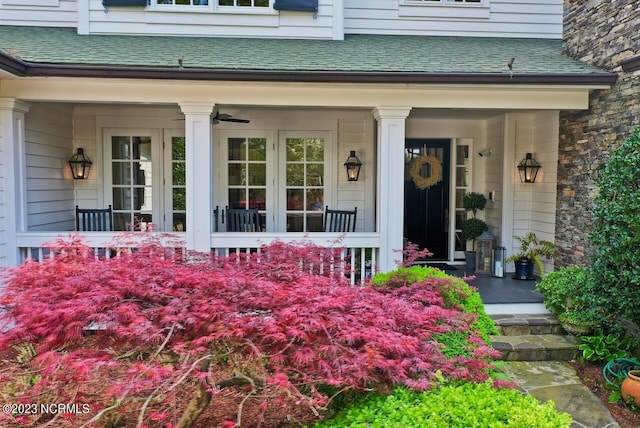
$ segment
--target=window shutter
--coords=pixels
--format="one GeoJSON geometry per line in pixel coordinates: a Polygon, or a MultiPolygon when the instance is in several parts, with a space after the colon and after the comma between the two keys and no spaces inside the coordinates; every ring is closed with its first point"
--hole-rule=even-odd
{"type": "Polygon", "coordinates": [[[276,0],[273,6],[276,10],[298,11],[311,12],[318,13],[318,0],[276,0]]]}
{"type": "Polygon", "coordinates": [[[148,5],[148,4],[147,0],[103,0],[102,3],[104,7],[108,7],[129,6],[140,6],[144,7],[148,5]]]}

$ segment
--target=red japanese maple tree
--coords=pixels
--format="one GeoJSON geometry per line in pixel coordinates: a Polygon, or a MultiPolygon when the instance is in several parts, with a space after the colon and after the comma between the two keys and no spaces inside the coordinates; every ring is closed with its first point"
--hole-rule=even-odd
{"type": "MultiPolygon", "coordinates": [[[[312,407],[326,405],[331,398],[326,391],[386,389],[399,384],[418,389],[428,389],[440,377],[477,381],[486,379],[492,350],[476,336],[472,336],[472,357],[446,358],[432,334],[469,329],[475,318],[454,308],[446,308],[435,284],[426,281],[398,290],[351,285],[335,267],[335,251],[310,245],[293,246],[275,242],[258,253],[214,258],[203,255],[170,258],[171,252],[152,242],[136,251],[100,261],[77,239],[58,241],[53,259],[42,262],[29,262],[8,272],[0,299],[2,306],[0,348],[7,356],[26,344],[33,347],[33,358],[13,360],[12,370],[0,372],[0,383],[12,385],[15,402],[42,401],[42,396],[56,402],[81,401],[90,405],[94,422],[114,412],[135,412],[138,426],[158,425],[178,427],[193,427],[202,412],[223,388],[242,387],[248,395],[259,393],[267,400],[286,395],[312,407]],[[188,405],[176,410],[172,396],[189,384],[194,392],[188,405]]],[[[32,422],[36,416],[22,415],[19,420],[32,422]]]]}

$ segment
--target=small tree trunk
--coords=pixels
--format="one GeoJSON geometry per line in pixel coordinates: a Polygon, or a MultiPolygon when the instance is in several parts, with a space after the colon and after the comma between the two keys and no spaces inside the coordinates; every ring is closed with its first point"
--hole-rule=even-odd
{"type": "MultiPolygon", "coordinates": [[[[199,383],[193,396],[184,410],[180,419],[177,423],[176,428],[193,428],[198,419],[208,406],[212,398],[211,394],[207,389],[207,384],[199,383]]],[[[201,363],[200,368],[201,371],[208,371],[210,362],[208,358],[201,363]]]]}

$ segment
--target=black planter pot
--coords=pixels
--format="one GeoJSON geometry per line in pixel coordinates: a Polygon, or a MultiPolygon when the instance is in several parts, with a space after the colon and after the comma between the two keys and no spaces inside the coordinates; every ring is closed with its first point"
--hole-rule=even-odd
{"type": "Polygon", "coordinates": [[[521,259],[515,261],[515,273],[513,276],[514,279],[523,280],[534,280],[535,278],[533,274],[534,269],[534,265],[532,261],[528,259],[521,259]]]}
{"type": "Polygon", "coordinates": [[[472,270],[470,271],[475,271],[476,265],[476,252],[474,251],[469,251],[465,252],[466,265],[467,269],[472,270]]]}

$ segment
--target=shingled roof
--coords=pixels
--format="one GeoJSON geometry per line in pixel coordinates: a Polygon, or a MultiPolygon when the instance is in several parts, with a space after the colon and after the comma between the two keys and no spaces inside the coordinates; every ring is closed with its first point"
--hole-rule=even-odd
{"type": "Polygon", "coordinates": [[[101,35],[78,35],[74,28],[0,26],[0,68],[19,76],[64,76],[161,78],[209,80],[322,81],[431,83],[447,82],[464,83],[505,83],[612,84],[617,76],[562,55],[562,40],[370,35],[347,35],[344,40],[321,40],[101,35]],[[511,71],[507,64],[514,57],[511,71]]]}

